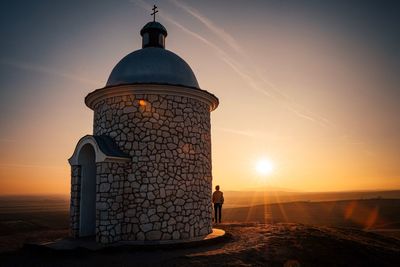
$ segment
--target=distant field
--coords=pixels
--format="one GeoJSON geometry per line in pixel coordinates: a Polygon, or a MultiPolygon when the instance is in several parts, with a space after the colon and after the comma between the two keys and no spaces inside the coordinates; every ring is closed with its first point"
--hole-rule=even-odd
{"type": "Polygon", "coordinates": [[[25,242],[38,241],[45,242],[64,237],[68,235],[69,211],[68,198],[57,196],[0,196],[0,251],[5,251],[14,250],[22,246],[25,242]]]}
{"type": "Polygon", "coordinates": [[[364,229],[385,229],[400,228],[400,199],[371,199],[367,200],[346,200],[318,202],[300,202],[280,203],[265,205],[258,205],[250,207],[232,208],[224,209],[224,220],[228,221],[269,223],[286,222],[300,223],[323,226],[348,227],[352,227],[364,229]]]}
{"type": "Polygon", "coordinates": [[[53,211],[65,211],[69,210],[69,198],[66,196],[0,196],[0,214],[9,213],[21,213],[30,212],[53,211]]]}
{"type": "Polygon", "coordinates": [[[228,191],[224,192],[225,200],[224,208],[229,208],[244,207],[267,204],[280,203],[308,201],[317,202],[327,201],[350,200],[377,199],[383,198],[384,199],[400,199],[400,190],[393,190],[389,191],[377,191],[333,192],[297,192],[275,191],[228,191]]]}
{"type": "MultiPolygon", "coordinates": [[[[400,238],[400,199],[384,199],[383,196],[390,196],[395,193],[391,192],[386,194],[374,192],[370,194],[363,193],[336,195],[337,197],[356,196],[355,200],[315,201],[299,201],[283,203],[279,201],[302,198],[318,200],[322,198],[331,199],[333,195],[312,194],[308,195],[302,194],[297,195],[293,194],[289,195],[281,194],[275,203],[269,198],[270,204],[254,204],[261,200],[259,195],[236,197],[232,194],[227,193],[225,197],[227,204],[224,204],[223,215],[223,222],[249,222],[272,223],[284,222],[308,224],[320,226],[349,227],[368,230],[400,238]],[[236,208],[229,208],[229,203],[237,203],[236,208]],[[371,195],[379,198],[369,199],[361,199],[371,195]],[[248,207],[242,206],[247,201],[248,207]]],[[[14,250],[26,242],[35,241],[48,241],[67,236],[69,223],[69,201],[67,197],[51,196],[44,197],[0,197],[0,251],[14,250]]]]}

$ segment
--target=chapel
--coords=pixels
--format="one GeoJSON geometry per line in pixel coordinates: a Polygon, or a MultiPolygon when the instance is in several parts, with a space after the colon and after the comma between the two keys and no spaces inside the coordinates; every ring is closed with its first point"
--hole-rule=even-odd
{"type": "Polygon", "coordinates": [[[142,48],[132,52],[120,60],[112,70],[105,87],[93,91],[85,97],[85,104],[94,112],[93,133],[82,137],[78,142],[69,162],[71,166],[70,228],[72,237],[94,236],[99,244],[109,244],[121,241],[151,242],[196,240],[204,237],[212,232],[212,209],[210,200],[212,191],[212,174],[210,122],[210,112],[216,109],[219,102],[217,97],[200,87],[195,75],[190,67],[181,57],[166,49],[166,38],[168,34],[166,28],[154,19],[141,28],[142,48]]]}

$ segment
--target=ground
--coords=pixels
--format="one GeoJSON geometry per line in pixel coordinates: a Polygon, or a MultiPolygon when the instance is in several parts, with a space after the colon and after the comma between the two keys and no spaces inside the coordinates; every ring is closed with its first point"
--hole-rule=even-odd
{"type": "Polygon", "coordinates": [[[145,266],[282,266],[286,267],[307,266],[399,266],[400,260],[400,239],[355,229],[314,226],[290,223],[265,224],[251,223],[227,223],[216,226],[227,231],[227,236],[218,243],[192,247],[185,246],[176,248],[164,247],[141,249],[116,249],[93,252],[85,251],[64,252],[44,251],[30,248],[26,248],[0,254],[0,266],[7,266],[145,266]]]}
{"type": "MultiPolygon", "coordinates": [[[[30,242],[46,242],[66,237],[68,233],[69,211],[68,198],[44,197],[17,197],[0,197],[0,266],[174,266],[281,266],[285,267],[308,266],[400,266],[400,199],[366,199],[317,202],[303,201],[231,208],[223,208],[223,218],[227,222],[214,227],[225,229],[228,234],[221,242],[194,247],[161,247],[150,249],[137,248],[99,251],[101,252],[76,251],[68,253],[60,253],[33,249],[23,245],[30,242]]],[[[246,199],[243,204],[253,202],[246,199]]]]}

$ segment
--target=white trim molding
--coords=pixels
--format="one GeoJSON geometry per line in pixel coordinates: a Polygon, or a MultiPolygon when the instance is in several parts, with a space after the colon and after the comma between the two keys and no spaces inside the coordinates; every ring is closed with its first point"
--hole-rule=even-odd
{"type": "Polygon", "coordinates": [[[165,95],[182,96],[192,98],[201,101],[205,103],[210,107],[210,111],[214,110],[218,107],[219,101],[217,97],[210,93],[204,90],[200,89],[183,86],[178,86],[158,84],[133,84],[129,85],[123,85],[108,87],[101,88],[94,91],[88,94],[85,99],[85,104],[93,110],[98,102],[111,97],[128,95],[147,94],[165,95]]]}
{"type": "Polygon", "coordinates": [[[105,154],[101,149],[95,138],[91,135],[86,135],[79,140],[77,144],[73,154],[68,160],[71,166],[76,165],[80,165],[79,162],[79,157],[81,149],[86,145],[89,144],[92,146],[95,152],[95,161],[96,163],[101,162],[127,162],[131,161],[131,157],[125,157],[113,156],[105,154]]]}

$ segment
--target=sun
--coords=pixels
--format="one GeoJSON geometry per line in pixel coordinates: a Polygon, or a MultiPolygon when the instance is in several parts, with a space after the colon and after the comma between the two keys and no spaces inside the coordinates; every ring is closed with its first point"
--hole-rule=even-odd
{"type": "Polygon", "coordinates": [[[268,175],[272,173],[274,169],[274,166],[272,161],[268,159],[261,159],[259,160],[258,160],[255,167],[258,174],[263,175],[268,175]]]}

